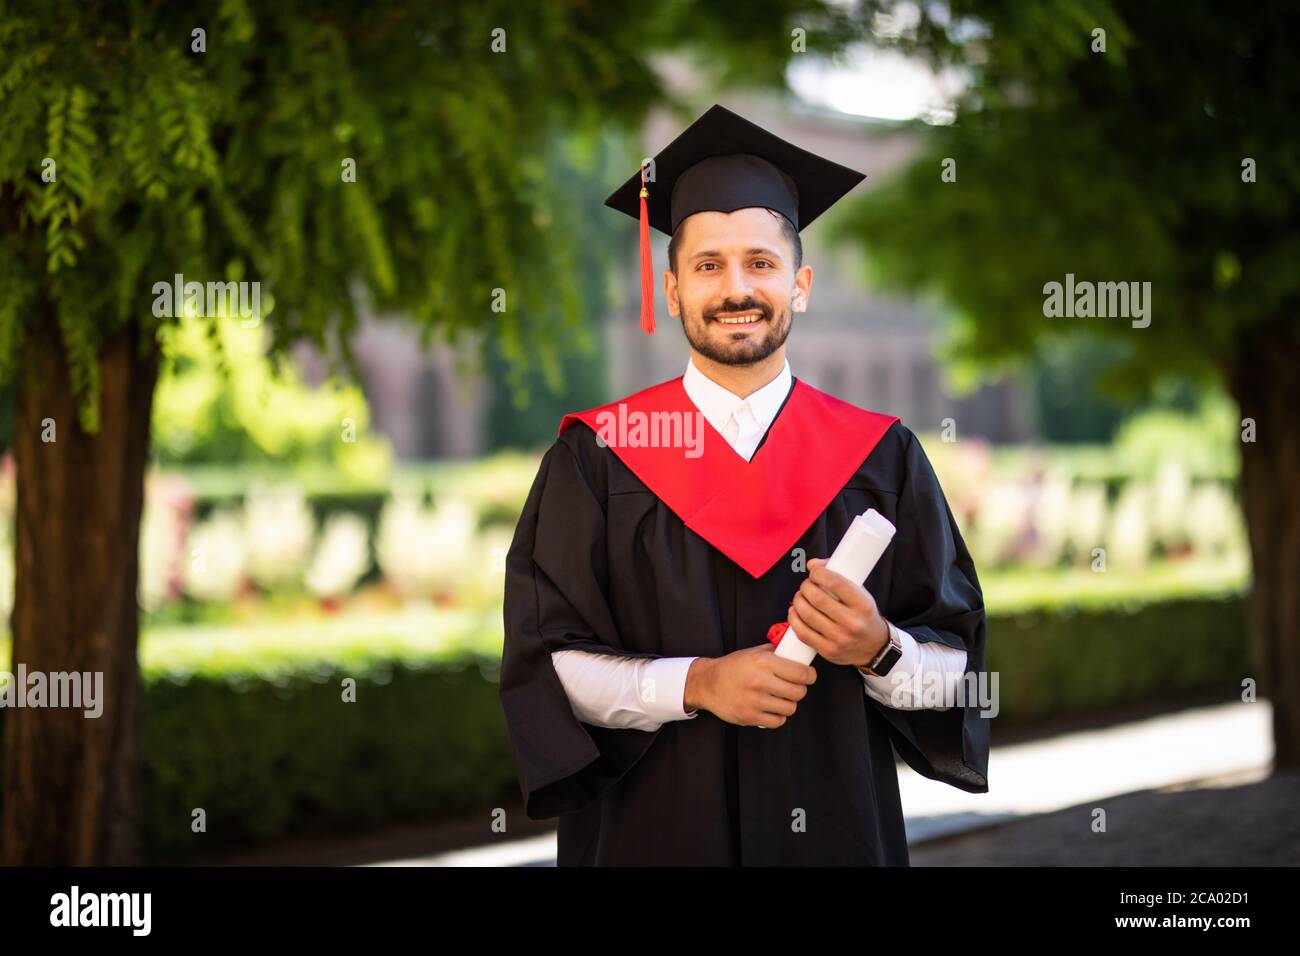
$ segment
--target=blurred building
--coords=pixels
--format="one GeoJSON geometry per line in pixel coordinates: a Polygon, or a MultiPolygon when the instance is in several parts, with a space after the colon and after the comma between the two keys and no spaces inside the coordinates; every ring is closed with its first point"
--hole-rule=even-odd
{"type": "MultiPolygon", "coordinates": [[[[858,250],[833,248],[819,220],[804,236],[804,260],[816,269],[809,311],[798,315],[786,349],[792,372],[818,388],[866,408],[896,415],[916,430],[937,429],[946,418],[954,419],[961,436],[982,435],[996,442],[1018,442],[1031,436],[1027,397],[1020,383],[1010,378],[960,397],[949,388],[935,355],[942,318],[920,301],[883,295],[867,287],[858,250]]],[[[422,353],[415,332],[399,323],[369,318],[354,340],[376,427],[388,435],[401,458],[472,457],[487,451],[486,419],[490,384],[457,368],[454,354],[444,345],[422,353]]],[[[852,117],[778,97],[725,97],[722,104],[809,150],[868,174],[853,196],[875,186],[892,170],[910,160],[918,146],[917,133],[900,124],[852,117]]],[[[639,328],[639,285],[635,223],[628,219],[627,260],[622,279],[623,299],[605,321],[610,400],[683,373],[689,352],[678,321],[667,315],[657,287],[658,331],[647,337],[639,328]]],[[[667,114],[652,118],[644,139],[650,152],[680,133],[681,119],[667,114]]],[[[667,268],[667,238],[655,234],[654,255],[657,268],[667,268]]]]}
{"type": "MultiPolygon", "coordinates": [[[[388,437],[397,456],[403,459],[470,458],[482,455],[487,448],[486,413],[490,385],[482,375],[458,366],[469,356],[440,343],[426,350],[421,347],[418,331],[398,317],[369,315],[363,318],[351,342],[361,373],[361,382],[369,405],[373,428],[388,437]]],[[[318,383],[326,374],[324,362],[313,347],[302,341],[295,346],[295,358],[308,382],[318,383]]]]}

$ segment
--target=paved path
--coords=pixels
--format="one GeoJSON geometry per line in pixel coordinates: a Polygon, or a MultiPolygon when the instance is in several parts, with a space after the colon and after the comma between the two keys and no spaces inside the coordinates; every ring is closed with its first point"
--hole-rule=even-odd
{"type": "Polygon", "coordinates": [[[1136,866],[1185,867],[1299,866],[1300,854],[1300,772],[1279,773],[1266,777],[1260,771],[1186,785],[1176,785],[1092,801],[1054,812],[1023,817],[1009,823],[979,829],[912,847],[909,855],[913,866],[1066,866],[1111,867],[1136,866]],[[1095,827],[1096,809],[1105,809],[1105,830],[1095,827]]]}

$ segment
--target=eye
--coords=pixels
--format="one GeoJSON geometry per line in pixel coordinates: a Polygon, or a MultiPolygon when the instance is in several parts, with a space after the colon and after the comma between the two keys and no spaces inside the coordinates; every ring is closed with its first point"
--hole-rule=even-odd
{"type": "Polygon", "coordinates": [[[773,268],[773,265],[769,260],[755,260],[755,265],[757,266],[761,265],[767,268],[773,268]]]}
{"type": "Polygon", "coordinates": [[[707,268],[716,268],[716,263],[709,262],[705,262],[700,264],[699,269],[703,270],[707,268]]]}

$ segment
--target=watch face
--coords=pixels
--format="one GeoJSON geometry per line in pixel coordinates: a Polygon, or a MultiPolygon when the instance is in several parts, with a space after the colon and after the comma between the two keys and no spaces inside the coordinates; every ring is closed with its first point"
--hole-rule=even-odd
{"type": "Polygon", "coordinates": [[[901,650],[895,645],[891,643],[888,647],[882,660],[873,669],[879,677],[887,674],[901,657],[901,650]]]}

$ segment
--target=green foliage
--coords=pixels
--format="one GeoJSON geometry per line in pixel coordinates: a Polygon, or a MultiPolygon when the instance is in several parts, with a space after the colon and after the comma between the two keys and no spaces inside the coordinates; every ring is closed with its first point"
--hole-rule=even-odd
{"type": "Polygon", "coordinates": [[[1131,473],[1151,475],[1162,463],[1181,462],[1191,473],[1233,475],[1239,472],[1241,448],[1239,417],[1232,402],[1221,391],[1211,391],[1204,394],[1194,410],[1186,412],[1171,408],[1152,408],[1130,418],[1118,430],[1115,443],[1116,456],[1131,473]]]}
{"type": "Polygon", "coordinates": [[[153,413],[153,447],[158,460],[165,465],[232,463],[283,462],[298,466],[314,463],[332,463],[346,476],[387,480],[393,454],[386,440],[368,434],[369,410],[360,387],[331,381],[314,388],[303,384],[291,363],[274,366],[264,355],[264,328],[244,326],[237,318],[203,319],[187,314],[163,332],[163,350],[167,361],[157,389],[153,413]]]}
{"type": "Polygon", "coordinates": [[[638,129],[649,109],[666,101],[650,58],[694,36],[709,47],[700,64],[712,75],[778,84],[791,54],[789,25],[809,27],[820,49],[831,51],[852,35],[852,17],[827,0],[766,0],[753,4],[519,3],[507,0],[451,5],[409,0],[370,5],[339,1],[251,4],[243,0],[203,0],[194,4],[129,4],[124,10],[69,0],[0,0],[0,374],[13,375],[25,323],[54,320],[59,323],[86,427],[96,426],[97,356],[104,341],[131,322],[154,334],[171,319],[151,313],[152,285],[178,274],[202,282],[231,278],[260,282],[281,305],[268,320],[276,352],[303,337],[350,367],[348,340],[362,310],[409,317],[431,339],[495,341],[519,386],[525,366],[540,366],[552,387],[560,380],[560,351],[583,342],[581,276],[604,260],[587,222],[598,217],[570,189],[575,172],[608,183],[641,160],[638,146],[608,134],[638,129]],[[734,31],[740,13],[760,16],[770,30],[734,31]],[[505,293],[506,311],[492,310],[496,289],[505,293]],[[206,47],[198,50],[193,31],[202,28],[206,47]],[[41,178],[51,159],[55,178],[41,178]]]}
{"type": "Polygon", "coordinates": [[[1109,442],[1129,408],[1126,404],[1104,393],[1099,385],[1102,377],[1120,358],[1112,342],[1106,340],[1078,339],[1044,345],[1029,368],[1027,376],[1032,397],[1037,435],[1044,441],[1054,443],[1109,442]]]}
{"type": "Polygon", "coordinates": [[[1130,603],[1084,609],[1038,610],[991,618],[987,667],[1000,673],[1001,718],[1026,725],[1059,715],[1084,714],[1122,705],[1158,702],[1173,703],[1182,695],[1217,689],[1226,701],[1240,693],[1240,675],[1256,673],[1251,657],[1243,595],[1233,594],[1130,603]]]}
{"type": "Polygon", "coordinates": [[[356,667],[324,663],[269,680],[208,673],[151,680],[146,693],[142,809],[144,847],[152,858],[213,853],[277,836],[339,828],[359,829],[495,805],[514,786],[513,765],[495,684],[483,676],[488,662],[465,657],[451,661],[387,661],[356,667]],[[189,828],[194,806],[205,809],[207,830],[196,834],[189,828]],[[355,680],[356,702],[342,701],[343,681],[355,680]]]}
{"type": "MultiPolygon", "coordinates": [[[[1147,395],[1134,395],[1131,384],[1114,378],[1127,352],[1111,339],[1078,337],[1043,344],[1029,367],[1028,375],[1038,437],[1051,444],[1110,443],[1132,420],[1152,415],[1174,424],[1190,419],[1178,442],[1163,442],[1160,446],[1171,458],[1189,463],[1197,473],[1236,474],[1238,456],[1229,454],[1236,434],[1234,409],[1221,389],[1206,388],[1203,384],[1172,376],[1156,383],[1147,395]],[[1213,465],[1202,468],[1191,462],[1214,459],[1213,465]],[[1211,444],[1217,451],[1205,454],[1211,444]]],[[[1121,456],[1128,457],[1128,448],[1119,450],[1121,456]]]]}
{"type": "Polygon", "coordinates": [[[1168,374],[1210,375],[1234,360],[1245,331],[1273,325],[1295,334],[1300,313],[1300,138],[1290,114],[1300,93],[1300,71],[1293,38],[1300,29],[1300,6],[1275,0],[1227,11],[1208,0],[1173,4],[1144,2],[1023,4],[1000,0],[968,0],[952,5],[950,27],[929,26],[944,38],[934,44],[937,57],[966,64],[972,83],[958,107],[957,124],[926,132],[924,155],[846,218],[846,233],[869,247],[874,274],[889,285],[938,291],[956,314],[951,354],[995,371],[1043,346],[1079,333],[1107,337],[1122,351],[1120,376],[1137,388],[1168,374]],[[1042,286],[1071,272],[1080,280],[1151,282],[1152,325],[1136,330],[1124,319],[1044,318],[1042,286]],[[940,163],[947,156],[957,160],[957,182],[941,182],[940,163]],[[1089,47],[1094,27],[1107,29],[1107,51],[1095,54],[1089,47]],[[1258,162],[1258,182],[1243,182],[1243,159],[1258,162]]]}

